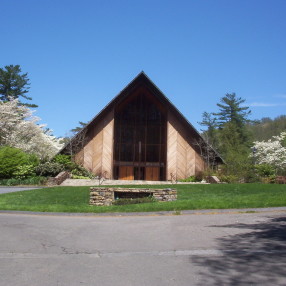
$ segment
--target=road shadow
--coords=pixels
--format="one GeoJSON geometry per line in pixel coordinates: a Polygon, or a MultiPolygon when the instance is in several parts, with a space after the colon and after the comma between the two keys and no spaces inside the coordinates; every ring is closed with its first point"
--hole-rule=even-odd
{"type": "Polygon", "coordinates": [[[210,285],[218,286],[227,285],[286,285],[286,230],[286,216],[279,218],[273,218],[263,223],[247,224],[236,224],[210,227],[223,227],[244,229],[246,232],[218,239],[219,248],[223,254],[220,256],[198,256],[190,258],[191,262],[202,269],[199,274],[201,278],[199,285],[205,286],[210,285]]]}

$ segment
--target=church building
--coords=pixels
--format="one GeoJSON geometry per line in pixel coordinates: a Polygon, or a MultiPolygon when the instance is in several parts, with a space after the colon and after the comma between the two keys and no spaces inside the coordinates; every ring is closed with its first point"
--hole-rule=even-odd
{"type": "MultiPolygon", "coordinates": [[[[204,148],[199,144],[206,144],[199,133],[146,75],[143,71],[132,81],[100,112],[62,149],[61,154],[72,154],[75,161],[96,175],[103,176],[108,179],[123,180],[145,180],[162,181],[183,179],[193,175],[200,175],[207,166],[203,152],[204,148]]],[[[215,157],[215,164],[220,164],[222,160],[217,153],[215,157]]]]}

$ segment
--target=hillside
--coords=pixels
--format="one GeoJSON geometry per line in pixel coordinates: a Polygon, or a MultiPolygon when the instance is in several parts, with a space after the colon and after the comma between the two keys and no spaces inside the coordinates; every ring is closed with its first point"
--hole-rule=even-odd
{"type": "Polygon", "coordinates": [[[266,117],[259,120],[256,120],[248,125],[248,128],[251,134],[253,134],[253,141],[258,141],[267,140],[271,138],[273,136],[279,135],[282,131],[286,131],[286,115],[281,115],[273,119],[266,117]]]}

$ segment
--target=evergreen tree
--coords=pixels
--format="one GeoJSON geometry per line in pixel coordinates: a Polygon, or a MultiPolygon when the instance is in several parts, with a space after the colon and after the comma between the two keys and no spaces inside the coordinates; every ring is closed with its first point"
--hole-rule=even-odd
{"type": "MultiPolygon", "coordinates": [[[[19,65],[10,65],[8,66],[3,67],[5,68],[0,68],[0,100],[5,101],[7,101],[11,99],[16,99],[20,100],[20,97],[25,99],[28,100],[32,100],[32,98],[27,95],[28,92],[30,87],[28,86],[30,85],[28,75],[27,73],[22,73],[21,69],[19,65]]],[[[21,103],[24,105],[31,107],[37,107],[37,105],[33,104],[21,103]]]]}
{"type": "MultiPolygon", "coordinates": [[[[219,108],[219,112],[213,114],[218,116],[217,121],[218,121],[218,125],[220,132],[224,133],[223,129],[226,127],[235,130],[235,133],[238,135],[240,144],[247,145],[250,143],[250,139],[251,137],[249,132],[246,127],[246,123],[251,121],[247,118],[251,113],[248,106],[240,106],[246,101],[240,97],[237,97],[235,93],[227,94],[221,98],[220,103],[216,104],[219,108]]],[[[228,136],[229,136],[229,140],[233,141],[231,131],[228,136]]]]}
{"type": "Polygon", "coordinates": [[[218,116],[218,123],[221,128],[225,123],[230,122],[231,122],[238,126],[238,127],[242,127],[245,123],[249,122],[248,118],[247,118],[251,113],[251,112],[248,107],[244,107],[240,106],[246,101],[240,97],[237,97],[235,93],[231,93],[233,94],[227,94],[223,97],[222,97],[220,101],[217,105],[220,109],[219,113],[214,113],[214,115],[218,116]]]}
{"type": "Polygon", "coordinates": [[[74,134],[76,134],[82,130],[82,129],[88,124],[80,121],[79,122],[80,126],[74,127],[76,128],[71,129],[71,132],[74,134]]]}
{"type": "Polygon", "coordinates": [[[211,113],[203,112],[203,121],[199,124],[208,128],[205,132],[209,137],[212,137],[212,143],[215,142],[214,146],[222,156],[226,164],[223,169],[226,175],[232,175],[240,179],[247,181],[251,170],[251,163],[249,159],[250,133],[246,127],[246,123],[249,122],[248,117],[251,112],[248,107],[242,105],[245,101],[234,93],[230,94],[227,94],[220,99],[220,103],[217,104],[220,110],[216,113],[211,113]]]}

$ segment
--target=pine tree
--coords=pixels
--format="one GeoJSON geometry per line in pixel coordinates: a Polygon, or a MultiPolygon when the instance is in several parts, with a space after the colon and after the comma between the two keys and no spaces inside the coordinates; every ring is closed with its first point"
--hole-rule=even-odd
{"type": "Polygon", "coordinates": [[[238,127],[242,127],[245,123],[249,122],[248,117],[251,113],[251,112],[248,107],[244,106],[244,107],[240,106],[246,101],[240,97],[237,97],[235,93],[230,93],[232,94],[227,94],[223,97],[222,97],[220,101],[217,105],[220,109],[219,113],[214,113],[214,115],[218,116],[218,123],[219,127],[222,127],[225,123],[230,122],[231,122],[238,126],[238,127]]]}
{"type": "MultiPolygon", "coordinates": [[[[247,118],[251,113],[248,106],[240,106],[246,101],[240,97],[237,97],[235,93],[227,94],[223,97],[222,97],[220,101],[217,105],[220,109],[218,113],[214,113],[217,117],[218,126],[221,133],[225,133],[223,129],[229,129],[230,125],[232,130],[235,130],[235,134],[237,134],[239,139],[239,143],[243,145],[248,145],[251,137],[249,132],[246,127],[246,123],[251,121],[247,118]]],[[[230,141],[233,135],[227,131],[230,141]]]]}
{"type": "MultiPolygon", "coordinates": [[[[22,73],[21,69],[19,65],[11,65],[7,66],[3,67],[5,68],[0,68],[0,100],[5,101],[11,100],[12,99],[16,99],[20,100],[20,97],[25,99],[27,100],[31,100],[33,99],[26,94],[29,92],[29,84],[30,86],[28,75],[27,73],[22,73]]],[[[36,107],[38,106],[34,104],[22,103],[24,105],[31,107],[36,107]]]]}

